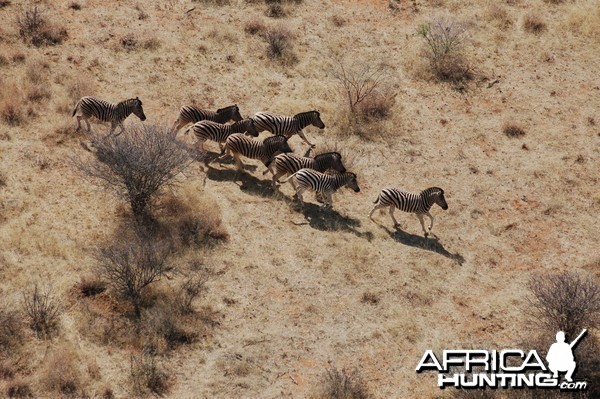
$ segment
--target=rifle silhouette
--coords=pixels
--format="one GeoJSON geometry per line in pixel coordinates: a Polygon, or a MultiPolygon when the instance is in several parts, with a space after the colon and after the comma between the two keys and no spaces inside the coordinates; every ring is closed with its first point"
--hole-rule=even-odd
{"type": "Polygon", "coordinates": [[[583,330],[577,337],[577,338],[570,343],[570,348],[573,348],[577,343],[583,336],[587,331],[587,329],[583,329],[583,330]]]}

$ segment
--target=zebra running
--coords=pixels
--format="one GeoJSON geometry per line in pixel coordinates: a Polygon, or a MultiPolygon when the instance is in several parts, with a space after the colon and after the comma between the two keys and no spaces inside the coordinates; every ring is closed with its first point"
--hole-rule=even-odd
{"type": "Polygon", "coordinates": [[[229,125],[227,125],[206,120],[197,122],[190,128],[187,130],[192,130],[198,141],[197,146],[204,151],[204,145],[207,140],[216,141],[219,145],[222,155],[224,151],[223,144],[231,134],[240,133],[247,133],[254,137],[258,136],[258,132],[255,127],[252,119],[248,118],[229,125]]]}
{"type": "MultiPolygon", "coordinates": [[[[319,172],[324,172],[329,169],[333,169],[337,172],[342,173],[346,172],[346,168],[343,164],[341,154],[337,152],[326,152],[328,153],[317,154],[314,158],[304,157],[289,153],[277,155],[264,173],[265,174],[269,171],[273,172],[272,184],[275,189],[280,178],[286,175],[290,175],[304,168],[315,170],[319,172]]],[[[297,189],[293,179],[290,182],[295,189],[297,189]]]]}
{"type": "Polygon", "coordinates": [[[182,106],[180,109],[178,118],[175,122],[172,129],[175,132],[179,131],[182,127],[190,123],[198,122],[203,120],[207,120],[223,124],[231,120],[237,122],[243,119],[236,104],[213,111],[201,109],[193,106],[182,106]]]}
{"type": "MultiPolygon", "coordinates": [[[[264,165],[268,167],[277,153],[282,152],[284,153],[293,151],[288,144],[286,136],[276,136],[268,137],[263,141],[247,137],[245,134],[237,133],[227,137],[225,144],[225,151],[229,154],[233,155],[236,165],[239,171],[243,171],[243,166],[240,160],[240,155],[248,158],[260,160],[264,165]]],[[[220,161],[224,155],[218,158],[220,161]]]]}
{"type": "Polygon", "coordinates": [[[296,133],[308,144],[313,148],[315,144],[309,142],[304,134],[303,129],[308,126],[312,125],[321,129],[325,129],[325,125],[321,119],[319,111],[308,111],[297,114],[292,117],[273,114],[272,113],[262,112],[257,113],[252,117],[259,132],[268,131],[276,135],[280,135],[289,138],[296,133]]]}
{"type": "Polygon", "coordinates": [[[339,174],[325,174],[312,169],[303,168],[282,181],[284,183],[291,179],[295,179],[297,184],[296,195],[303,207],[304,204],[302,194],[307,190],[315,191],[324,195],[324,207],[332,207],[332,194],[343,186],[347,186],[357,192],[361,192],[357,182],[357,175],[351,172],[346,172],[339,174]]]}
{"type": "Polygon", "coordinates": [[[438,204],[443,210],[448,210],[448,205],[444,196],[444,191],[438,187],[430,187],[417,194],[407,192],[394,188],[389,187],[383,189],[379,194],[375,202],[375,205],[369,214],[369,218],[373,220],[372,216],[374,211],[381,208],[389,207],[389,213],[394,223],[395,228],[401,227],[394,216],[394,210],[397,208],[402,211],[416,214],[421,224],[426,239],[433,226],[434,219],[429,211],[434,204],[438,204]],[[423,217],[425,214],[430,218],[430,224],[428,230],[425,229],[423,217]]]}
{"type": "Polygon", "coordinates": [[[81,118],[86,122],[88,133],[91,133],[91,127],[88,119],[94,117],[103,122],[111,122],[111,128],[109,134],[111,136],[117,126],[122,129],[117,135],[121,134],[124,130],[123,121],[132,113],[136,115],[141,121],[145,121],[146,117],[143,110],[142,102],[138,97],[122,101],[116,104],[111,103],[95,97],[89,96],[85,96],[78,101],[72,113],[72,117],[77,116],[77,122],[78,124],[77,131],[81,130],[81,118]]]}

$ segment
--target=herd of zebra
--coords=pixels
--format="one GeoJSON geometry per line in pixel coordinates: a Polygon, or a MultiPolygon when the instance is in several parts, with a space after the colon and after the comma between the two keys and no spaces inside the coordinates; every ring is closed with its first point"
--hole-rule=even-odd
{"type": "MultiPolygon", "coordinates": [[[[326,128],[318,111],[303,112],[290,117],[264,112],[260,112],[251,117],[243,118],[236,104],[213,111],[206,110],[191,106],[183,106],[171,130],[175,136],[182,127],[193,123],[185,132],[192,131],[196,138],[198,148],[203,149],[206,141],[213,141],[219,144],[221,151],[220,161],[225,155],[232,155],[239,171],[244,170],[239,156],[261,161],[268,168],[263,174],[272,172],[272,187],[277,190],[279,184],[290,181],[296,192],[296,196],[303,206],[302,194],[307,190],[314,191],[323,198],[325,207],[332,207],[332,194],[340,188],[347,186],[356,192],[360,191],[356,174],[347,171],[338,152],[328,152],[311,157],[295,155],[288,144],[288,139],[296,134],[313,149],[315,145],[304,136],[303,129],[311,125],[321,129],[326,128]],[[274,135],[263,140],[257,138],[262,131],[268,131],[274,135]],[[279,179],[287,175],[286,180],[279,179]]],[[[443,190],[438,187],[431,187],[418,193],[413,193],[389,187],[381,190],[369,215],[371,221],[375,210],[387,207],[395,228],[400,226],[394,216],[394,209],[417,214],[425,237],[431,232],[434,219],[429,211],[434,204],[438,204],[444,210],[448,209],[443,190]],[[430,223],[425,227],[424,216],[428,216],[430,223]]],[[[110,137],[118,126],[121,130],[117,135],[124,131],[123,121],[133,113],[142,121],[146,119],[140,99],[136,97],[114,104],[95,97],[87,96],[81,98],[75,106],[72,116],[77,118],[77,130],[81,130],[81,120],[86,121],[88,133],[92,133],[89,118],[94,117],[103,122],[111,122],[110,137]]]]}

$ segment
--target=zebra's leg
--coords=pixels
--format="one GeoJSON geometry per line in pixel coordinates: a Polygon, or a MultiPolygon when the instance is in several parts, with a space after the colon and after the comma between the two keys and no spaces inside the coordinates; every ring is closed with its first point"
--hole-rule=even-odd
{"type": "Polygon", "coordinates": [[[431,232],[433,225],[434,221],[434,217],[428,212],[426,214],[430,219],[429,230],[428,228],[429,232],[431,232]]]}
{"type": "Polygon", "coordinates": [[[312,148],[316,147],[315,146],[315,144],[309,142],[304,133],[301,129],[298,133],[298,134],[302,139],[305,142],[312,148]]]}
{"type": "Polygon", "coordinates": [[[238,171],[241,172],[244,170],[243,165],[241,161],[238,153],[233,153],[233,155],[238,171]]]}
{"type": "Polygon", "coordinates": [[[276,189],[278,188],[279,178],[280,178],[287,173],[284,172],[278,172],[278,173],[273,175],[272,180],[272,184],[274,189],[276,189]]]}
{"type": "MultiPolygon", "coordinates": [[[[225,148],[223,144],[224,143],[219,143],[220,153],[222,156],[225,152],[225,148]]],[[[204,143],[203,145],[203,150],[204,148],[204,143]]]]}
{"type": "Polygon", "coordinates": [[[400,225],[397,221],[394,216],[395,207],[394,205],[390,205],[389,208],[389,213],[393,221],[395,229],[400,227],[400,225]]]}
{"type": "Polygon", "coordinates": [[[370,212],[369,215],[369,217],[373,222],[374,220],[372,216],[374,212],[378,209],[381,209],[383,206],[380,204],[376,204],[370,212]]]}
{"type": "Polygon", "coordinates": [[[91,126],[89,120],[89,118],[84,118],[85,123],[86,122],[88,134],[91,134],[92,132],[91,126]]]}
{"type": "Polygon", "coordinates": [[[77,127],[76,132],[80,131],[81,127],[80,119],[81,121],[81,116],[78,115],[77,118],[77,127]]]}
{"type": "Polygon", "coordinates": [[[419,220],[422,227],[424,233],[424,237],[427,238],[429,234],[425,228],[423,216],[423,214],[417,214],[417,216],[419,220]]]}
{"type": "Polygon", "coordinates": [[[296,192],[296,196],[300,202],[302,208],[304,205],[302,194],[307,189],[303,187],[298,187],[297,191],[296,192]]]}
{"type": "Polygon", "coordinates": [[[327,191],[327,192],[322,193],[324,197],[324,202],[323,206],[326,208],[332,208],[332,192],[327,191]]]}
{"type": "MultiPolygon", "coordinates": [[[[123,122],[121,122],[116,125],[119,127],[120,127],[120,131],[114,136],[118,136],[123,133],[125,129],[124,128],[123,122]]],[[[113,127],[112,129],[113,133],[116,127],[113,127]]]]}

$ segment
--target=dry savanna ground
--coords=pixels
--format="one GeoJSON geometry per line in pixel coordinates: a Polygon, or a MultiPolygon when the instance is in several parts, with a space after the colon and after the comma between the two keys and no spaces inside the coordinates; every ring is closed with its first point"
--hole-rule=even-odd
{"type": "MultiPolygon", "coordinates": [[[[599,171],[600,165],[600,2],[593,0],[292,1],[226,0],[184,1],[0,0],[0,302],[4,339],[0,341],[0,396],[70,397],[127,397],[159,394],[175,398],[331,397],[332,370],[344,371],[365,397],[388,398],[454,397],[455,391],[437,389],[434,374],[415,374],[416,365],[425,349],[517,347],[535,335],[524,310],[531,276],[571,271],[597,282],[600,277],[599,171]],[[340,148],[359,177],[360,194],[343,188],[334,197],[333,210],[322,210],[313,195],[304,195],[309,204],[301,211],[288,184],[275,194],[260,162],[247,160],[246,174],[236,176],[233,164],[190,164],[172,187],[151,203],[152,214],[168,229],[192,230],[169,255],[170,274],[147,288],[138,315],[97,277],[103,247],[130,244],[131,209],[123,198],[86,177],[76,164],[95,160],[79,143],[88,139],[70,115],[77,100],[87,94],[115,102],[139,95],[149,124],[172,124],[184,103],[212,110],[236,103],[245,117],[261,110],[290,115],[317,108],[327,128],[308,127],[304,132],[321,148],[340,148]],[[367,216],[380,189],[389,185],[415,192],[434,185],[444,188],[449,209],[433,208],[435,236],[425,240],[416,216],[395,212],[403,229],[394,229],[387,213],[375,212],[375,224],[367,216]],[[455,63],[434,69],[418,26],[435,21],[452,24],[459,32],[455,63]],[[339,80],[340,64],[352,72],[367,67],[383,76],[368,103],[351,112],[339,80]],[[56,307],[56,321],[41,332],[32,330],[26,307],[36,286],[56,307]],[[191,280],[198,289],[185,310],[171,311],[191,280]],[[45,23],[19,31],[36,7],[45,23]]],[[[289,140],[296,153],[303,154],[307,146],[296,135],[289,140]]],[[[106,132],[108,124],[92,123],[95,132],[106,132]]],[[[178,139],[190,145],[193,137],[179,132],[178,139]]],[[[553,333],[541,338],[545,348],[553,341],[553,333]]],[[[141,124],[133,114],[124,124],[141,124]]]]}

